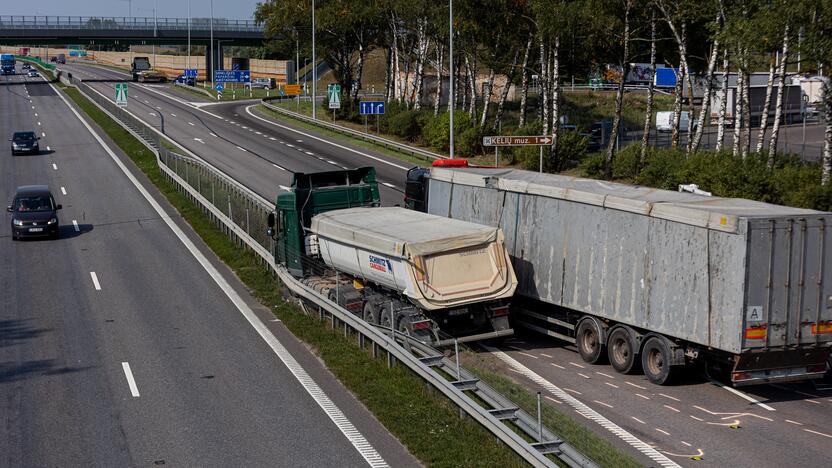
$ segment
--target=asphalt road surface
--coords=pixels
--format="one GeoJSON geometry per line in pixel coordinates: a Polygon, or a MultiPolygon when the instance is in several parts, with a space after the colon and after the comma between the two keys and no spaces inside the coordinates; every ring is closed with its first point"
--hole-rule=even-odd
{"type": "MultiPolygon", "coordinates": [[[[418,463],[267,309],[257,304],[166,203],[154,194],[162,216],[112,159],[127,160],[122,154],[108,154],[48,83],[19,75],[0,79],[0,136],[34,128],[41,137],[41,155],[11,157],[6,146],[0,155],[0,193],[9,202],[17,185],[48,184],[60,204],[61,238],[55,241],[12,241],[8,226],[11,214],[6,213],[0,237],[0,466],[132,466],[136,465],[213,466],[365,466],[369,463],[414,466],[418,463]]],[[[150,187],[140,174],[138,182],[150,187]]]]}

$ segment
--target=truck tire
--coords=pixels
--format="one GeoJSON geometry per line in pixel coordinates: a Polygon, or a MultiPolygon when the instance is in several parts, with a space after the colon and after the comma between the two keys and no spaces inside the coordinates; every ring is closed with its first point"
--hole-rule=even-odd
{"type": "Polygon", "coordinates": [[[637,362],[636,355],[636,346],[633,340],[633,336],[626,327],[618,327],[609,336],[607,343],[608,358],[611,365],[617,372],[624,374],[628,374],[633,372],[637,362]]]}
{"type": "Polygon", "coordinates": [[[579,354],[585,362],[592,364],[600,363],[606,355],[600,328],[597,321],[592,319],[586,319],[579,324],[576,331],[576,344],[579,354]]]}
{"type": "Polygon", "coordinates": [[[671,371],[672,367],[670,366],[671,356],[671,350],[666,340],[659,337],[653,336],[647,340],[642,349],[641,358],[643,370],[647,378],[653,383],[659,385],[665,385],[671,382],[673,374],[671,371]]]}
{"type": "Polygon", "coordinates": [[[373,303],[369,301],[365,303],[363,310],[363,318],[365,322],[375,325],[379,323],[378,319],[379,317],[377,309],[373,303]]]}

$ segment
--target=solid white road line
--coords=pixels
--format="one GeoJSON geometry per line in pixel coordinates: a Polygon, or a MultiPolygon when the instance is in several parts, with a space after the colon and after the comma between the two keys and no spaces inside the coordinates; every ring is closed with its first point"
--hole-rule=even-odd
{"type": "Polygon", "coordinates": [[[277,168],[283,171],[286,171],[286,169],[278,165],[273,163],[272,165],[277,168]]]}
{"type": "Polygon", "coordinates": [[[136,382],[131,370],[130,366],[128,362],[122,362],[122,367],[128,383],[132,396],[136,398],[140,397],[136,382]]]}
{"type": "Polygon", "coordinates": [[[380,455],[339,409],[275,336],[271,332],[220,273],[164,210],[113,151],[78,112],[54,86],[50,84],[53,90],[70,109],[154,210],[229,299],[319,406],[359,453],[372,467],[384,467],[388,466],[380,455]]]}
{"type": "Polygon", "coordinates": [[[96,273],[94,272],[90,272],[90,274],[95,289],[100,291],[101,287],[96,273]]]}
{"type": "Polygon", "coordinates": [[[57,170],[58,169],[56,164],[54,163],[52,164],[53,170],[57,170]]]}
{"type": "Polygon", "coordinates": [[[777,411],[770,406],[765,404],[745,393],[716,381],[712,381],[712,383],[742,398],[756,405],[769,411],[777,411]]]}
{"type": "Polygon", "coordinates": [[[63,195],[67,195],[67,193],[65,187],[61,186],[63,187],[59,187],[61,188],[61,191],[63,195]]]}
{"type": "Polygon", "coordinates": [[[560,388],[498,349],[483,345],[483,347],[511,367],[521,371],[523,375],[556,397],[573,407],[574,410],[583,416],[595,422],[661,466],[666,467],[679,467],[679,465],[616,424],[609,420],[593,409],[569,394],[566,388],[560,388]]]}
{"type": "Polygon", "coordinates": [[[244,152],[247,152],[247,150],[239,146],[236,146],[236,148],[244,152]]]}
{"type": "Polygon", "coordinates": [[[257,119],[286,130],[291,131],[330,145],[359,155],[406,171],[409,168],[359,151],[353,149],[316,136],[282,125],[254,114],[251,110],[251,108],[257,105],[252,105],[247,107],[246,108],[246,112],[253,117],[257,119]]]}
{"type": "Polygon", "coordinates": [[[73,219],[72,222],[74,229],[76,232],[80,232],[80,230],[77,222],[78,221],[73,219]]]}

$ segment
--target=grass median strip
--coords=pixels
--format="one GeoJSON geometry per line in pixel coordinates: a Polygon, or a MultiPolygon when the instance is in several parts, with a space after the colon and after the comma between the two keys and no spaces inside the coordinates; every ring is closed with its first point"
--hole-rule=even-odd
{"type": "Polygon", "coordinates": [[[506,446],[472,419],[458,417],[458,408],[437,392],[427,387],[421,379],[403,366],[388,369],[383,359],[373,359],[367,350],[361,350],[354,339],[345,338],[340,332],[331,330],[282,299],[279,282],[261,265],[256,255],[238,248],[208,217],[169,182],[158,167],[153,153],[74,88],[63,88],[67,94],[130,158],[219,257],[231,268],[259,301],[268,305],[294,335],[309,345],[339,380],[420,460],[428,466],[524,466],[524,462],[506,446]]]}

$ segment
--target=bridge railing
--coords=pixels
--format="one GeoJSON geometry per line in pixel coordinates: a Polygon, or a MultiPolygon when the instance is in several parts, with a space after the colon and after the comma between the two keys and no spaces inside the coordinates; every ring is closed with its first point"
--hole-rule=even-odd
{"type": "MultiPolygon", "coordinates": [[[[156,28],[158,30],[188,30],[188,18],[120,17],[62,16],[35,16],[1,15],[0,20],[0,29],[64,29],[95,30],[110,30],[115,29],[144,30],[156,28]]],[[[213,18],[213,30],[218,31],[251,32],[263,32],[263,25],[253,20],[232,20],[220,18],[213,18]]],[[[211,18],[191,18],[190,23],[191,30],[210,30],[212,22],[211,18]]]]}

